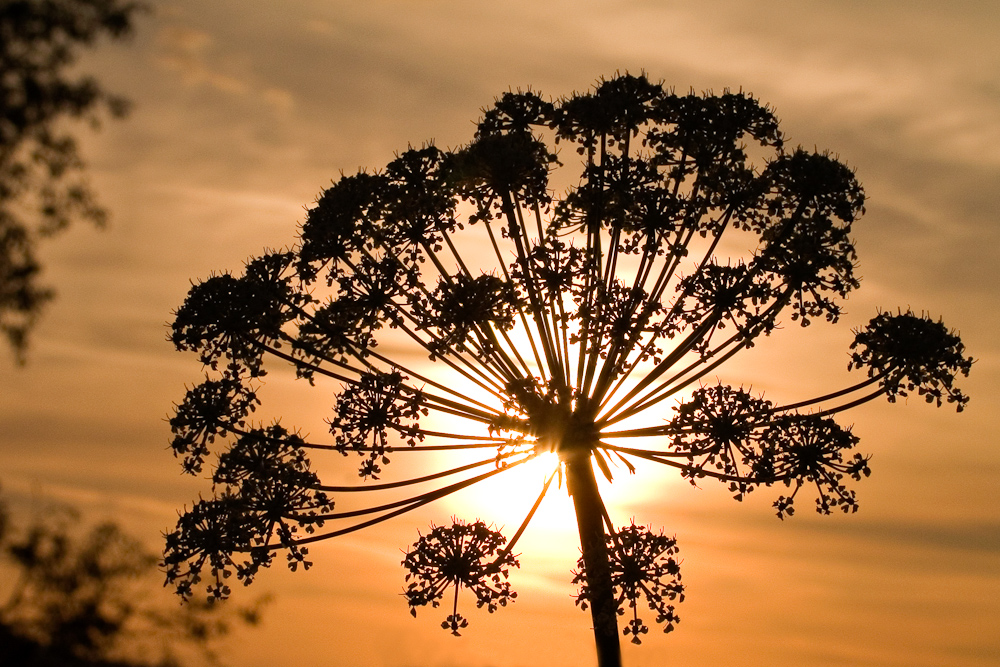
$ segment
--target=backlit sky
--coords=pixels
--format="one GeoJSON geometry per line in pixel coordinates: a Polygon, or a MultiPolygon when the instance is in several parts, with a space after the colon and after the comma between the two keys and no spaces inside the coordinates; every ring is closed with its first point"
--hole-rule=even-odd
{"type": "MultiPolygon", "coordinates": [[[[847,415],[872,460],[873,476],[857,486],[862,508],[856,516],[817,517],[804,502],[795,518],[780,523],[770,509],[774,491],[740,505],[718,487],[692,488],[659,469],[614,484],[611,503],[618,522],[652,523],[678,535],[688,593],[677,632],[624,649],[627,666],[1000,666],[1000,340],[1000,10],[993,1],[673,1],[285,0],[182,0],[159,3],[130,44],[104,47],[85,58],[84,68],[136,102],[131,117],[83,140],[93,181],[114,219],[103,233],[81,226],[44,248],[47,276],[60,294],[36,332],[27,368],[2,360],[6,395],[0,406],[0,483],[13,498],[50,497],[78,503],[94,518],[111,514],[152,544],[206,484],[183,477],[167,447],[169,408],[202,373],[196,360],[166,343],[166,324],[193,281],[229,269],[265,248],[291,245],[305,208],[340,171],[381,167],[408,144],[453,147],[470,140],[479,111],[504,90],[529,87],[554,97],[589,88],[599,76],[642,70],[680,91],[744,89],[775,108],[790,142],[830,150],[855,169],[868,194],[868,212],[855,228],[863,288],[851,297],[841,325],[787,331],[740,367],[741,380],[773,395],[801,399],[845,386],[849,332],[883,309],[922,309],[958,329],[977,364],[962,386],[973,398],[965,414],[911,402],[872,403],[847,415]]],[[[226,647],[231,664],[249,667],[289,664],[348,667],[566,667],[594,661],[589,616],[573,607],[570,571],[578,553],[564,492],[558,492],[522,541],[522,567],[511,576],[518,602],[492,616],[467,609],[472,625],[460,640],[437,627],[448,611],[423,610],[412,620],[402,597],[402,552],[431,521],[446,522],[451,514],[515,526],[535,492],[501,484],[313,549],[313,571],[291,575],[276,567],[239,598],[274,592],[263,627],[226,647]]],[[[330,397],[306,392],[312,402],[294,406],[321,432],[330,397]]]]}

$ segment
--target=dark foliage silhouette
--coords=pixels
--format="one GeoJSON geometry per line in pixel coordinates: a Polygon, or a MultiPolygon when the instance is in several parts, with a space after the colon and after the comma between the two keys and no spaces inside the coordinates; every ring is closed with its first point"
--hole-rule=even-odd
{"type": "Polygon", "coordinates": [[[156,605],[147,593],[159,587],[156,578],[158,557],[111,522],[80,530],[78,515],[69,507],[49,506],[23,527],[12,521],[5,507],[0,503],[0,559],[12,574],[4,588],[8,598],[0,605],[0,664],[24,667],[58,667],[114,665],[125,667],[180,665],[178,647],[185,645],[211,662],[218,662],[211,643],[231,630],[236,623],[257,623],[260,605],[230,610],[205,602],[180,608],[156,605]]]}
{"type": "Polygon", "coordinates": [[[515,599],[507,574],[518,565],[513,549],[558,475],[574,501],[582,555],[575,569],[579,606],[591,613],[600,665],[620,665],[620,633],[638,644],[648,629],[645,607],[665,632],[675,628],[683,595],[677,541],[652,527],[616,525],[602,501],[595,474],[610,480],[632,473],[638,460],[662,463],[694,483],[717,479],[739,500],[760,487],[778,487],[774,507],[779,519],[793,514],[803,496],[812,493],[818,513],[858,510],[852,483],[869,474],[868,458],[854,449],[859,439],[834,419],[843,411],[883,395],[891,400],[912,392],[962,408],[968,399],[952,382],[972,365],[956,335],[926,315],[881,313],[857,333],[849,364],[868,376],[848,388],[784,406],[714,379],[736,354],[762,341],[786,318],[794,323],[839,322],[842,299],[859,286],[850,231],[863,211],[864,194],[852,171],[828,154],[787,147],[772,111],[744,93],[677,95],[641,76],[623,75],[600,82],[593,91],[550,102],[534,92],[507,92],[485,111],[471,144],[448,152],[431,145],[405,150],[381,171],[342,176],[310,208],[294,250],[270,252],[249,262],[242,275],[222,273],[194,285],[173,321],[172,339],[179,350],[196,352],[210,375],[189,391],[172,420],[174,451],[188,472],[198,472],[214,451],[213,495],[189,508],[166,540],[166,575],[182,595],[227,596],[232,580],[248,583],[282,551],[291,567],[309,566],[308,545],[380,523],[515,468],[545,453],[555,453],[553,468],[529,513],[510,540],[482,521],[434,527],[405,553],[406,597],[411,608],[450,603],[442,626],[456,635],[468,622],[457,610],[463,587],[491,612],[515,599]],[[311,439],[286,426],[254,420],[266,367],[289,365],[306,383],[336,388],[328,438],[311,439]],[[385,481],[391,462],[420,452],[487,449],[486,458],[429,475],[385,481]],[[318,471],[355,456],[361,484],[334,486],[322,483],[318,471]]]}
{"type": "Polygon", "coordinates": [[[0,135],[0,330],[18,354],[23,354],[26,337],[42,306],[52,297],[52,291],[38,283],[41,268],[35,254],[38,241],[65,229],[73,220],[86,220],[101,226],[107,217],[83,176],[83,164],[69,121],[83,121],[95,128],[105,114],[118,118],[126,113],[128,104],[123,98],[107,93],[93,77],[77,77],[71,73],[81,48],[91,46],[103,36],[119,40],[129,35],[141,3],[119,0],[4,0],[0,5],[0,135]]]}

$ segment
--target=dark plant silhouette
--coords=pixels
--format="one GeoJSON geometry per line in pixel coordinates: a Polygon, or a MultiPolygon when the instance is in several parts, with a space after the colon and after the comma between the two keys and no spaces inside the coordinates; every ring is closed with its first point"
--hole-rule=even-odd
{"type": "Polygon", "coordinates": [[[738,500],[760,486],[782,489],[774,503],[779,518],[792,515],[801,496],[813,493],[819,513],[858,510],[851,483],[869,474],[868,457],[855,451],[858,438],[834,420],[838,413],[883,395],[892,400],[912,391],[962,409],[968,399],[952,382],[972,366],[957,336],[925,315],[880,313],[857,334],[849,364],[868,376],[846,389],[784,406],[713,379],[730,359],[774,331],[781,315],[800,325],[839,321],[842,299],[858,286],[850,229],[863,211],[864,194],[852,171],[828,154],[787,148],[773,113],[745,93],[677,95],[643,77],[625,74],[600,82],[592,92],[550,102],[533,92],[506,93],[485,113],[471,144],[449,152],[431,145],[408,149],[378,172],[342,176],[311,207],[294,250],[268,253],[249,262],[242,275],[219,274],[195,285],[176,314],[171,338],[179,350],[194,351],[210,372],[204,383],[190,389],[171,421],[174,451],[188,472],[198,473],[214,452],[213,496],[193,504],[166,539],[166,576],[186,598],[201,581],[211,596],[226,597],[232,580],[248,583],[282,551],[291,567],[308,566],[308,545],[389,520],[551,452],[558,455],[532,509],[510,540],[481,521],[434,527],[411,547],[404,560],[410,609],[448,601],[451,613],[441,625],[455,634],[468,623],[458,610],[459,589],[466,588],[491,612],[515,599],[507,575],[517,565],[513,550],[558,473],[574,502],[582,554],[576,569],[580,606],[591,612],[600,665],[620,664],[618,616],[629,614],[623,632],[636,644],[648,629],[640,611],[645,604],[666,632],[679,620],[674,606],[684,598],[676,540],[641,524],[617,527],[603,504],[594,469],[608,480],[633,472],[636,459],[661,463],[693,482],[720,480],[738,500]],[[339,387],[329,419],[330,437],[313,441],[284,425],[253,420],[266,361],[289,366],[309,384],[339,387]],[[480,448],[489,452],[481,461],[410,479],[379,481],[391,460],[420,452],[480,448]],[[322,483],[311,461],[332,455],[356,456],[362,484],[333,486],[322,483]],[[357,509],[333,510],[333,503],[359,494],[386,495],[357,509]]]}
{"type": "Polygon", "coordinates": [[[93,77],[77,77],[71,73],[82,47],[92,46],[101,36],[120,39],[130,35],[140,3],[122,0],[4,0],[0,5],[0,199],[0,331],[19,355],[23,354],[27,333],[53,292],[38,283],[40,268],[35,251],[38,240],[63,230],[74,220],[86,220],[101,226],[107,217],[82,175],[84,165],[68,120],[83,120],[95,128],[105,113],[117,118],[125,114],[128,104],[123,98],[107,93],[93,77]]]}
{"type": "Polygon", "coordinates": [[[184,644],[214,664],[218,660],[211,643],[228,632],[239,622],[255,624],[259,617],[259,606],[225,610],[216,604],[204,602],[179,609],[157,605],[147,593],[159,587],[155,579],[157,557],[113,523],[103,523],[82,531],[77,513],[65,506],[48,506],[23,527],[11,519],[5,507],[0,503],[0,558],[13,574],[4,588],[8,598],[0,604],[0,664],[25,667],[118,665],[122,667],[138,667],[146,665],[179,665],[177,648],[184,644]]]}

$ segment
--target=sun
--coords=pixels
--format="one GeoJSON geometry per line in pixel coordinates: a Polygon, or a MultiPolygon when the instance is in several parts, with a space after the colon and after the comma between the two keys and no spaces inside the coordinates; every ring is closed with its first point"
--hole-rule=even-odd
{"type": "Polygon", "coordinates": [[[476,516],[489,523],[509,528],[512,533],[521,525],[545,487],[546,481],[550,480],[547,492],[532,517],[529,530],[524,539],[529,539],[532,533],[544,534],[553,530],[567,528],[575,536],[575,520],[572,506],[561,480],[559,456],[553,452],[541,452],[530,460],[484,482],[472,486],[460,493],[448,497],[446,503],[448,512],[460,512],[466,516],[476,516]]]}

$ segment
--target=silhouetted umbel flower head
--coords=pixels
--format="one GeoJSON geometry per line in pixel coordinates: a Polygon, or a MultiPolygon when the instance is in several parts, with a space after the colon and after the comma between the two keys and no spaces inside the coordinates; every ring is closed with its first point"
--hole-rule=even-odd
{"type": "MultiPolygon", "coordinates": [[[[642,644],[639,635],[648,633],[648,627],[638,615],[640,597],[644,599],[649,609],[656,613],[655,622],[663,625],[664,633],[672,631],[679,620],[672,602],[681,602],[684,598],[684,588],[680,581],[680,563],[675,539],[639,526],[634,523],[606,537],[610,559],[612,583],[614,587],[619,614],[625,615],[626,604],[631,611],[631,618],[623,629],[624,636],[632,635],[631,643],[642,644]]],[[[580,584],[580,591],[577,597],[577,605],[586,610],[590,604],[591,591],[583,558],[578,561],[574,583],[580,584]]]]}
{"type": "Polygon", "coordinates": [[[619,529],[602,501],[597,475],[619,484],[643,462],[659,463],[695,483],[721,482],[738,501],[757,488],[777,487],[775,510],[784,519],[804,494],[813,495],[818,513],[858,510],[853,483],[869,474],[868,457],[854,450],[860,439],[837,420],[841,412],[883,395],[891,400],[915,390],[932,402],[968,400],[953,384],[972,364],[955,335],[924,317],[880,315],[856,336],[850,366],[867,368],[868,379],[815,398],[782,403],[721,379],[733,372],[729,360],[760,345],[781,323],[839,322],[844,298],[859,287],[851,229],[864,211],[864,193],[852,170],[827,153],[788,147],[771,110],[746,93],[677,94],[644,77],[626,74],[600,81],[593,90],[551,102],[534,91],[505,93],[486,111],[470,144],[448,152],[431,145],[404,150],[382,171],[342,176],[309,209],[296,248],[251,260],[240,278],[224,272],[195,285],[176,315],[171,338],[180,350],[194,351],[210,371],[206,382],[191,389],[172,420],[175,452],[192,474],[215,452],[214,497],[193,505],[168,537],[167,574],[185,596],[208,570],[210,595],[225,596],[230,573],[247,582],[282,549],[293,567],[304,563],[308,544],[364,529],[433,503],[550,452],[557,455],[531,509],[509,540],[481,520],[432,527],[406,554],[408,604],[437,606],[452,587],[455,595],[443,627],[456,634],[469,622],[458,610],[458,593],[466,588],[491,612],[515,599],[507,580],[518,541],[558,477],[572,496],[583,556],[577,570],[580,606],[590,610],[601,665],[616,665],[621,634],[637,642],[649,629],[637,610],[641,597],[666,631],[674,628],[683,595],[675,539],[634,524],[619,529]],[[250,420],[263,399],[266,367],[285,365],[332,400],[328,437],[309,437],[273,421],[264,426],[250,420]],[[428,452],[452,452],[453,467],[408,477],[405,461],[428,452]],[[358,484],[320,482],[343,472],[343,456],[359,457],[358,484]],[[617,618],[630,610],[630,619],[620,632],[617,618]]]}
{"type": "Polygon", "coordinates": [[[925,316],[918,316],[908,311],[896,315],[881,313],[870,321],[867,327],[857,332],[849,367],[867,367],[869,377],[879,377],[889,400],[894,402],[896,395],[906,397],[910,391],[916,390],[928,402],[941,406],[943,398],[949,403],[956,403],[956,409],[961,412],[969,398],[953,385],[956,375],[968,376],[973,360],[963,356],[964,346],[956,333],[947,329],[941,321],[935,322],[925,316]]]}
{"type": "Polygon", "coordinates": [[[451,526],[434,527],[408,551],[402,565],[407,570],[405,595],[412,615],[416,616],[416,607],[429,605],[438,607],[448,588],[454,587],[454,604],[452,612],[441,626],[459,636],[459,629],[467,626],[467,621],[457,610],[459,590],[467,587],[476,596],[476,607],[486,607],[490,614],[517,597],[506,580],[510,567],[518,567],[519,563],[509,550],[500,551],[506,540],[503,535],[480,521],[469,524],[454,519],[451,526]]]}

